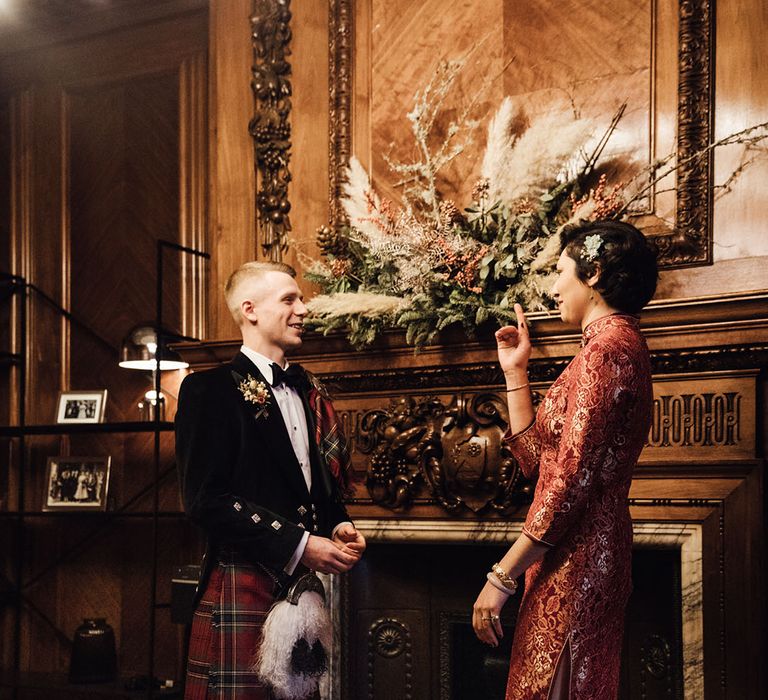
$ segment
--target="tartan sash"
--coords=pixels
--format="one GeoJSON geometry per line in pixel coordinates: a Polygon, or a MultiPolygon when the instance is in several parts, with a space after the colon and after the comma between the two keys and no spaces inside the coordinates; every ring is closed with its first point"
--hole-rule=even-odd
{"type": "Polygon", "coordinates": [[[315,439],[319,449],[332,475],[338,484],[342,494],[347,495],[349,488],[349,479],[350,459],[346,441],[338,417],[325,389],[312,374],[307,373],[310,380],[310,387],[308,395],[308,402],[314,418],[315,428],[315,439]]]}

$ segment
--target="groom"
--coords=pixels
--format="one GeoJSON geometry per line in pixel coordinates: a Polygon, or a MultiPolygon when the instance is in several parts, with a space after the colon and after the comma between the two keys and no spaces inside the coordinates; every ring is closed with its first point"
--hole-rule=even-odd
{"type": "Polygon", "coordinates": [[[272,696],[251,670],[267,612],[280,593],[307,570],[337,574],[347,572],[356,564],[365,548],[365,541],[352,524],[340,499],[349,459],[334,409],[320,383],[298,365],[287,365],[286,354],[301,346],[306,307],[292,267],[281,263],[250,262],[233,272],[225,287],[226,302],[241,330],[243,345],[231,363],[186,377],[181,387],[176,420],[176,449],[185,511],[208,535],[191,634],[185,700],[225,697],[267,700],[272,696]]]}

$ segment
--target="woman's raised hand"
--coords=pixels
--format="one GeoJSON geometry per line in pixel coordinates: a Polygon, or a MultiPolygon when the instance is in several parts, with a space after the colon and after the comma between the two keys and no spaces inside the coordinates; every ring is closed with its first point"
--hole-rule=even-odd
{"type": "Polygon", "coordinates": [[[496,331],[495,335],[497,343],[498,356],[501,368],[504,373],[526,369],[531,351],[531,345],[528,327],[523,310],[520,304],[515,304],[514,308],[517,319],[518,326],[505,326],[496,331]]]}

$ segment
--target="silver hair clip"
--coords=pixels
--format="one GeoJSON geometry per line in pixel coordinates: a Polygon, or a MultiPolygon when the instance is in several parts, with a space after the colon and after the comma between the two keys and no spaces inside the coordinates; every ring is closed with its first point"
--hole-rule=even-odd
{"type": "Polygon", "coordinates": [[[599,234],[593,234],[585,237],[583,248],[580,254],[580,258],[587,260],[588,262],[592,262],[599,256],[600,250],[603,244],[603,240],[599,234]]]}

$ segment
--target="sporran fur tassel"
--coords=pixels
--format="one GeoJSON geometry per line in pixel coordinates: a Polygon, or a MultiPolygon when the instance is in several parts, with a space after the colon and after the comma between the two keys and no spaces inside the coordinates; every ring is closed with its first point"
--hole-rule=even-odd
{"type": "Polygon", "coordinates": [[[263,628],[262,642],[253,667],[263,682],[269,685],[277,700],[304,700],[317,691],[328,672],[331,637],[331,625],[330,616],[325,604],[323,585],[314,574],[306,574],[291,587],[285,600],[275,603],[269,612],[263,628]]]}

